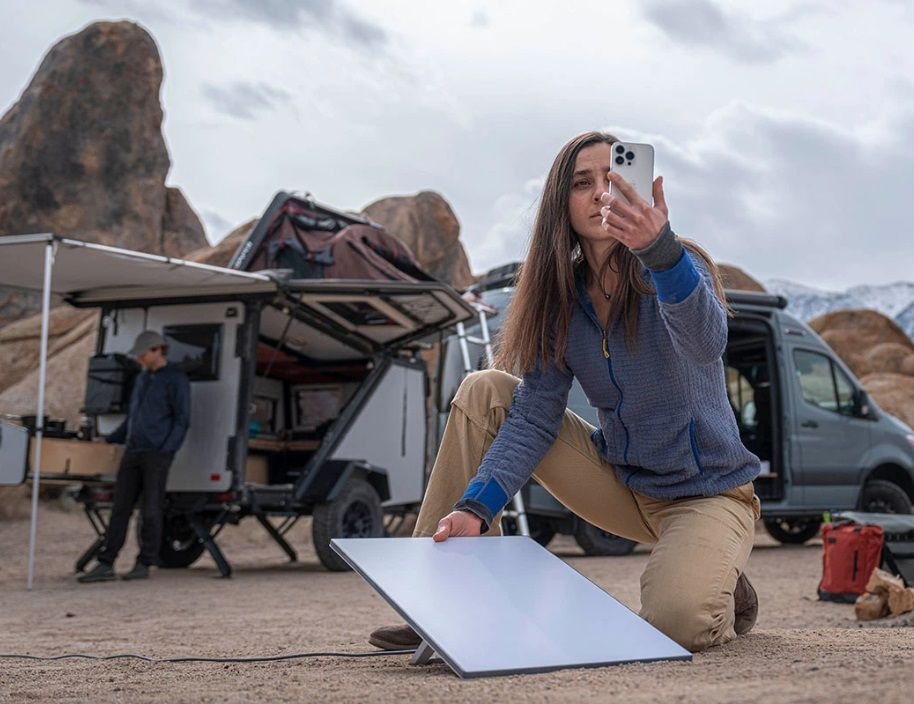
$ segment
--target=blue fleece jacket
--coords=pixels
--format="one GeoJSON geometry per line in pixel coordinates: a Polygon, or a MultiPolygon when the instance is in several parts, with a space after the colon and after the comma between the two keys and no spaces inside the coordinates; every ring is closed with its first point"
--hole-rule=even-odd
{"type": "Polygon", "coordinates": [[[131,395],[128,415],[121,425],[105,439],[110,443],[125,443],[127,452],[156,452],[175,453],[181,447],[190,423],[190,391],[188,377],[176,366],[170,363],[155,372],[144,371],[136,379],[131,395]]]}
{"type": "Polygon", "coordinates": [[[512,405],[476,475],[455,508],[473,511],[488,524],[528,479],[554,441],[560,428],[573,378],[577,377],[590,403],[598,410],[599,426],[591,436],[601,456],[614,467],[619,479],[634,491],[659,499],[715,495],[754,479],[759,474],[760,460],[743,446],[727,393],[722,357],[727,341],[727,313],[715,294],[710,274],[698,259],[685,250],[667,225],[656,242],[646,249],[634,252],[644,266],[657,294],[641,296],[636,344],[630,348],[625,338],[624,322],[618,316],[607,336],[609,357],[603,354],[603,332],[582,279],[578,279],[578,296],[570,323],[564,370],[554,362],[536,368],[523,376],[515,391],[512,405]]]}

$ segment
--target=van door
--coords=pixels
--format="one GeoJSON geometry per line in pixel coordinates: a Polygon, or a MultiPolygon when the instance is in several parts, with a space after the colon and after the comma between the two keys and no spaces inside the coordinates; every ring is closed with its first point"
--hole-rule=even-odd
{"type": "Polygon", "coordinates": [[[854,415],[855,386],[849,377],[827,353],[810,348],[792,347],[789,363],[793,369],[793,407],[792,430],[795,462],[793,475],[804,507],[818,510],[854,508],[862,471],[861,460],[870,443],[871,423],[854,415]]]}

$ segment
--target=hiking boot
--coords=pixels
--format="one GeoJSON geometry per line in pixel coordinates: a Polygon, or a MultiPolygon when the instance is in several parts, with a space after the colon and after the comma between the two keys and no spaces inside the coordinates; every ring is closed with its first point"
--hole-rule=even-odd
{"type": "Polygon", "coordinates": [[[420,644],[422,639],[410,626],[406,624],[395,626],[388,626],[377,629],[371,633],[368,642],[372,645],[383,650],[405,650],[417,648],[420,644]]]}
{"type": "Polygon", "coordinates": [[[149,567],[141,562],[136,562],[133,568],[128,572],[120,576],[124,580],[132,580],[145,579],[149,577],[149,567]]]}
{"type": "Polygon", "coordinates": [[[112,565],[107,563],[98,562],[93,569],[88,572],[83,574],[78,577],[78,582],[83,583],[90,583],[107,581],[111,581],[115,580],[116,576],[112,565]]]}
{"type": "Polygon", "coordinates": [[[755,624],[758,616],[758,595],[745,574],[740,574],[734,590],[734,608],[735,614],[734,629],[737,635],[742,635],[749,632],[755,624]]]}

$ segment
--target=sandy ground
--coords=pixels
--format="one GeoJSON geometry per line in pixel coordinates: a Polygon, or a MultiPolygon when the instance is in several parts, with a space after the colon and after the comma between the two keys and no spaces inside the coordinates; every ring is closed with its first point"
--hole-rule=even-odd
{"type": "MultiPolygon", "coordinates": [[[[326,658],[258,664],[151,664],[133,660],[33,662],[0,659],[0,701],[111,701],[228,702],[265,701],[456,702],[460,701],[739,702],[911,702],[914,685],[914,628],[859,628],[850,606],[818,602],[814,596],[820,568],[820,543],[795,548],[775,545],[760,529],[748,571],[761,597],[761,614],[755,630],[731,644],[696,655],[692,663],[659,663],[561,671],[547,674],[460,681],[443,663],[414,668],[405,655],[362,659],[326,658]]],[[[74,580],[72,563],[93,536],[82,514],[60,503],[41,507],[35,589],[25,592],[28,521],[21,517],[0,524],[0,652],[40,654],[137,652],[158,657],[189,655],[250,656],[326,650],[360,652],[371,650],[364,639],[373,627],[399,621],[390,607],[356,574],[323,571],[311,548],[308,525],[296,526],[290,537],[301,558],[291,565],[254,521],[227,528],[219,539],[236,570],[232,579],[220,579],[208,555],[188,570],[157,570],[149,581],[80,585],[74,580]]],[[[559,537],[550,547],[568,563],[632,608],[638,609],[638,578],[648,556],[642,548],[625,558],[586,558],[569,539],[559,537]]],[[[135,548],[131,544],[116,567],[125,571],[132,563],[135,548]]]]}

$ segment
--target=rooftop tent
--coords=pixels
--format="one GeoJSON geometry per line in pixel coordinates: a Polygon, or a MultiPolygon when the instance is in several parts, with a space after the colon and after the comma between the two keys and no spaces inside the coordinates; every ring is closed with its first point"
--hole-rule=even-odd
{"type": "Polygon", "coordinates": [[[294,279],[373,280],[377,281],[432,282],[437,280],[420,268],[409,248],[396,236],[385,231],[382,226],[362,216],[341,211],[316,202],[308,195],[301,196],[279,192],[238,249],[228,265],[230,269],[253,271],[268,269],[289,269],[294,279]]]}
{"type": "Polygon", "coordinates": [[[0,285],[42,292],[42,318],[36,439],[34,462],[27,589],[32,588],[37,511],[37,502],[40,474],[48,342],[48,317],[52,293],[74,305],[99,305],[107,301],[180,298],[185,295],[271,294],[277,292],[277,284],[266,275],[246,273],[60,237],[50,234],[0,236],[0,285]]]}

